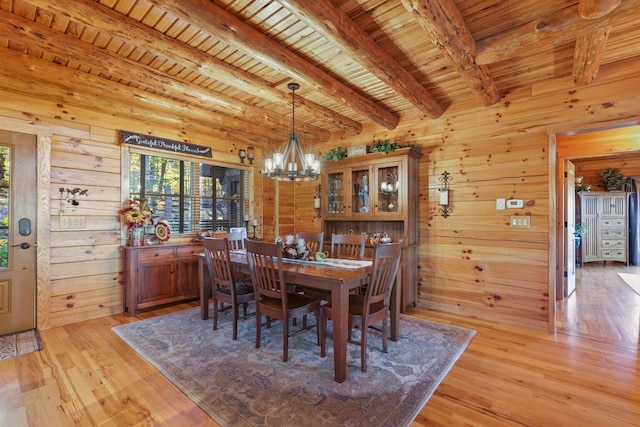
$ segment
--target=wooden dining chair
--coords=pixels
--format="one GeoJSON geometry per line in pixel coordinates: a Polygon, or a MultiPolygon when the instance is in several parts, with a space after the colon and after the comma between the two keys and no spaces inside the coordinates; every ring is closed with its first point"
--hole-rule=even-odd
{"type": "Polygon", "coordinates": [[[332,234],[331,249],[331,257],[336,258],[361,258],[365,256],[365,234],[337,234],[332,234]]]}
{"type": "Polygon", "coordinates": [[[245,281],[242,275],[235,271],[230,260],[229,245],[228,239],[206,238],[204,241],[204,253],[210,279],[213,299],[213,330],[217,330],[219,311],[223,309],[223,304],[229,304],[232,310],[233,332],[233,340],[237,340],[238,310],[239,305],[243,305],[243,318],[247,317],[247,305],[255,300],[253,286],[245,281]]]}
{"type": "Polygon", "coordinates": [[[309,250],[312,255],[316,252],[323,251],[324,239],[324,232],[297,232],[296,235],[296,240],[301,239],[305,239],[305,244],[309,250]]]}
{"type": "Polygon", "coordinates": [[[242,250],[246,249],[244,241],[246,241],[242,232],[229,232],[226,237],[227,237],[229,244],[229,250],[242,250]]]}
{"type": "MultiPolygon", "coordinates": [[[[357,344],[361,346],[361,370],[365,373],[367,369],[366,360],[367,337],[369,328],[377,323],[382,322],[381,332],[382,336],[383,352],[387,353],[387,329],[390,293],[398,272],[402,248],[402,242],[387,244],[379,244],[375,246],[371,273],[365,295],[355,294],[349,294],[348,321],[348,342],[357,344]],[[352,339],[352,331],[354,324],[360,325],[361,338],[358,342],[352,339]]],[[[332,308],[330,303],[322,306],[319,328],[320,332],[321,357],[326,357],[326,338],[327,321],[332,318],[332,308]]]]}
{"type": "MultiPolygon", "coordinates": [[[[317,299],[310,298],[304,295],[288,292],[284,276],[282,256],[282,244],[248,240],[246,244],[247,248],[247,258],[254,290],[256,305],[256,348],[260,348],[261,342],[262,314],[266,316],[269,324],[272,318],[282,320],[283,336],[283,361],[288,362],[288,339],[290,335],[289,330],[289,320],[302,316],[303,320],[302,328],[294,333],[302,332],[307,329],[307,315],[312,313],[316,315],[316,325],[320,315],[319,311],[320,303],[317,299]]],[[[319,331],[317,330],[317,338],[319,342],[319,331]]]]}

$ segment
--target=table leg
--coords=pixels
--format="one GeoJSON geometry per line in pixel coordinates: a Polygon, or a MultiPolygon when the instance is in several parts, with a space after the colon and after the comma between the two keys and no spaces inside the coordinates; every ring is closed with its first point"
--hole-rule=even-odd
{"type": "Polygon", "coordinates": [[[210,281],[208,275],[209,273],[205,263],[204,257],[200,255],[199,262],[199,285],[200,297],[201,319],[206,321],[209,317],[208,312],[209,296],[211,292],[210,285],[210,281]]]}
{"type": "Polygon", "coordinates": [[[340,286],[335,286],[332,290],[331,295],[333,336],[334,358],[334,363],[335,381],[340,383],[346,381],[347,355],[347,340],[348,318],[348,291],[344,283],[340,286]]]}

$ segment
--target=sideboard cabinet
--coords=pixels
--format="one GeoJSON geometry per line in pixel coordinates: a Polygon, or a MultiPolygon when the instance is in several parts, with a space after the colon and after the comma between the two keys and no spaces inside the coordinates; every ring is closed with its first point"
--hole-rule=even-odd
{"type": "MultiPolygon", "coordinates": [[[[323,163],[322,188],[323,192],[321,206],[323,229],[327,248],[333,233],[387,233],[394,241],[403,240],[404,248],[399,280],[401,287],[401,306],[403,310],[409,305],[417,303],[418,263],[418,163],[422,154],[414,149],[404,148],[388,154],[374,153],[323,163]]],[[[366,251],[372,254],[372,245],[366,251]]]]}
{"type": "Polygon", "coordinates": [[[628,225],[628,192],[611,192],[579,192],[581,200],[580,221],[586,225],[586,230],[581,240],[582,256],[582,262],[613,261],[628,263],[627,235],[628,225]]]}
{"type": "Polygon", "coordinates": [[[125,287],[124,310],[129,312],[130,316],[134,316],[137,310],[199,297],[199,285],[198,254],[204,252],[202,243],[196,244],[170,244],[134,247],[130,246],[124,247],[125,255],[125,272],[124,283],[125,287]]]}

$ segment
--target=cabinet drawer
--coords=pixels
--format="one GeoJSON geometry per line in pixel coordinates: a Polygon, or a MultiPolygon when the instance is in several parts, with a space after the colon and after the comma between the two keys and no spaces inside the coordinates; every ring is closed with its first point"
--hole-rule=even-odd
{"type": "Polygon", "coordinates": [[[613,228],[607,229],[603,228],[601,231],[601,237],[604,239],[624,239],[625,237],[625,230],[620,228],[613,228]]]}
{"type": "Polygon", "coordinates": [[[152,249],[144,250],[139,251],[138,256],[138,262],[145,261],[150,261],[159,259],[174,258],[174,252],[175,254],[174,248],[163,248],[160,247],[152,249]]]}
{"type": "Polygon", "coordinates": [[[203,253],[204,251],[203,246],[186,246],[182,247],[176,247],[176,255],[179,259],[180,258],[198,255],[198,253],[203,253]]]}
{"type": "Polygon", "coordinates": [[[624,240],[602,240],[601,243],[602,248],[605,249],[613,248],[618,249],[625,249],[626,247],[626,241],[624,240]]]}
{"type": "Polygon", "coordinates": [[[625,227],[626,222],[626,218],[603,218],[602,217],[601,222],[602,227],[625,227]]]}
{"type": "Polygon", "coordinates": [[[612,248],[610,249],[603,249],[602,252],[602,257],[604,260],[611,259],[622,260],[626,260],[626,253],[625,249],[616,249],[612,248]]]}

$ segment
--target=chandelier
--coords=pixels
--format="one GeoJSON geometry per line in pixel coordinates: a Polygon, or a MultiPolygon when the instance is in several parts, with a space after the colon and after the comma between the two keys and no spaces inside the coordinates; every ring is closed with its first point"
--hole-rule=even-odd
{"type": "Polygon", "coordinates": [[[295,92],[300,86],[296,83],[289,83],[288,87],[292,92],[292,130],[287,144],[283,153],[275,153],[272,158],[265,159],[264,166],[264,171],[270,179],[282,181],[303,181],[318,180],[320,172],[320,161],[316,159],[314,154],[304,154],[297,136],[295,132],[295,92]],[[301,163],[299,165],[297,158],[301,163]],[[299,170],[298,166],[302,166],[299,170]]]}

